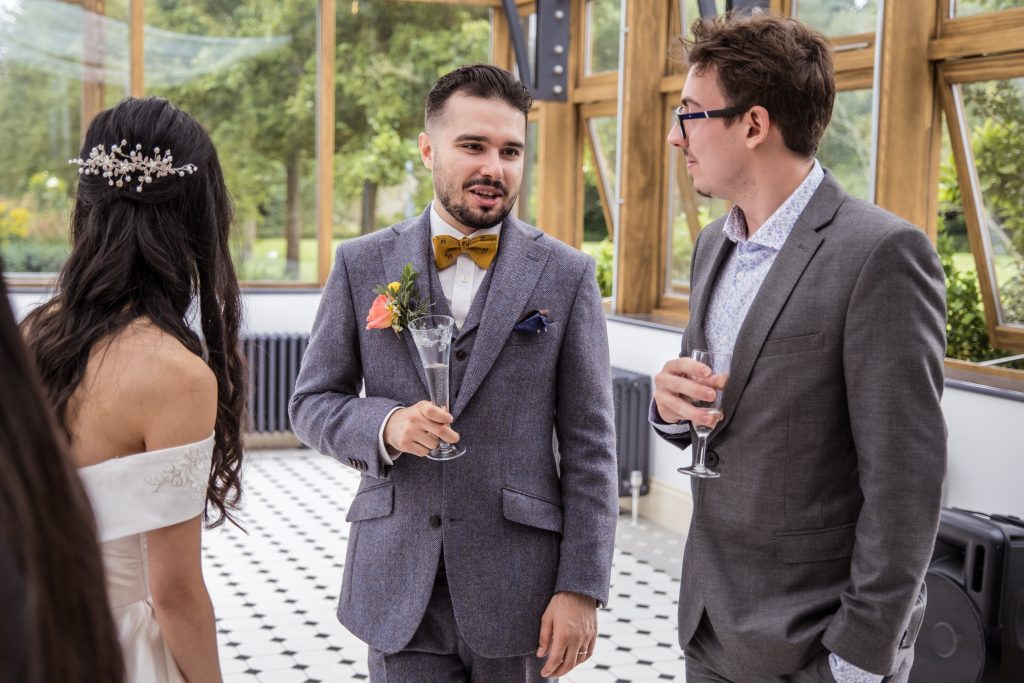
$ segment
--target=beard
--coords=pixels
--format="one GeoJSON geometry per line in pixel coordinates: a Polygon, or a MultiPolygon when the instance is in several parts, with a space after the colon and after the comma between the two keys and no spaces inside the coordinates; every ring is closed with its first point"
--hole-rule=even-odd
{"type": "Polygon", "coordinates": [[[464,193],[472,186],[484,186],[493,188],[501,193],[501,201],[489,210],[473,206],[466,201],[456,198],[456,190],[453,183],[449,181],[447,175],[435,172],[435,194],[446,211],[461,224],[474,230],[489,228],[502,222],[512,210],[518,197],[518,188],[512,193],[503,181],[484,178],[476,178],[464,183],[461,189],[464,193]]]}

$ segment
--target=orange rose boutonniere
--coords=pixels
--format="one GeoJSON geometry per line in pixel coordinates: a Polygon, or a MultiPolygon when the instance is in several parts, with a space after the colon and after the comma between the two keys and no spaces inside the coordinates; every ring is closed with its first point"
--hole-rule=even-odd
{"type": "Polygon", "coordinates": [[[416,283],[417,273],[411,264],[406,264],[400,280],[386,285],[376,285],[373,290],[378,295],[373,302],[366,318],[366,330],[392,328],[397,334],[407,327],[410,321],[426,314],[431,306],[427,303],[421,304],[416,283]]]}

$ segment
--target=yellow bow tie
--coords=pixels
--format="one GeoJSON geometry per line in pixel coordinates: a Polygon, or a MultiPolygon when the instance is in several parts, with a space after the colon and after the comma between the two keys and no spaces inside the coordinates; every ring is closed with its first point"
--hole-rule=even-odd
{"type": "Polygon", "coordinates": [[[498,245],[498,234],[484,234],[460,239],[449,235],[440,235],[433,237],[435,260],[438,270],[442,270],[452,265],[461,253],[467,254],[480,268],[485,270],[489,267],[497,253],[498,245]]]}

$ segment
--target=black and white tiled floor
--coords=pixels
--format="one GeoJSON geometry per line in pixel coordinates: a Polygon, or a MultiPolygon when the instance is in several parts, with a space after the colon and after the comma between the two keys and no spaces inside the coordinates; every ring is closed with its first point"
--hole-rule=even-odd
{"type": "MultiPolygon", "coordinates": [[[[368,679],[365,645],[339,625],[335,615],[348,531],[344,516],[360,479],[358,473],[309,450],[252,451],[244,471],[245,499],[241,518],[248,535],[229,525],[204,534],[204,573],[217,613],[221,663],[226,683],[343,683],[368,679]]],[[[599,612],[600,640],[590,661],[561,680],[571,683],[600,683],[622,681],[683,681],[683,663],[675,630],[682,539],[676,534],[642,521],[633,528],[625,515],[620,519],[615,552],[610,607],[599,612]]]]}

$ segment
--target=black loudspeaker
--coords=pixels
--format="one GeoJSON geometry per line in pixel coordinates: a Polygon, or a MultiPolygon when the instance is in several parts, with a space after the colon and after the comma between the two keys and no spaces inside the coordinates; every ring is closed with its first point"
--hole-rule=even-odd
{"type": "Polygon", "coordinates": [[[1016,517],[972,512],[955,509],[942,509],[937,539],[932,561],[926,575],[927,607],[915,648],[915,658],[910,677],[911,683],[1024,683],[1024,521],[1016,517]]]}

